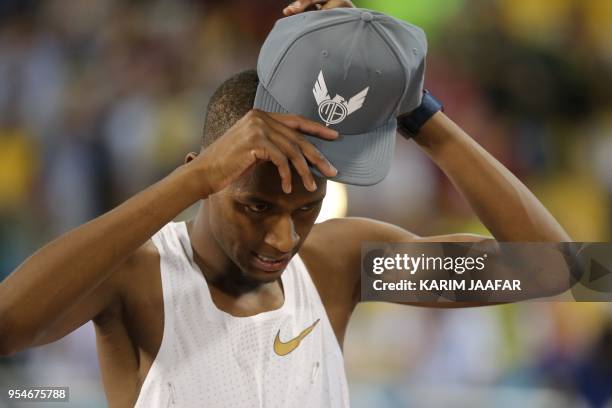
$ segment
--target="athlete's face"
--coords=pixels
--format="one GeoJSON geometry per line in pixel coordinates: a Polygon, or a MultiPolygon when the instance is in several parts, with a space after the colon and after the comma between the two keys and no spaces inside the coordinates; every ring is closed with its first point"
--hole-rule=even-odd
{"type": "Polygon", "coordinates": [[[232,185],[209,198],[209,221],[213,236],[225,253],[240,269],[245,275],[259,282],[269,282],[278,278],[291,258],[296,254],[313,226],[321,207],[326,191],[326,183],[324,179],[314,177],[318,187],[313,193],[305,189],[298,174],[292,172],[292,191],[289,195],[282,191],[280,178],[276,167],[268,162],[259,165],[232,185]]]}

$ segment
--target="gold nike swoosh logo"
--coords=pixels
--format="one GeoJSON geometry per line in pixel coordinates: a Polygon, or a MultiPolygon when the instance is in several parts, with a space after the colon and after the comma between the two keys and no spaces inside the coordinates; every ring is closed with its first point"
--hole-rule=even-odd
{"type": "Polygon", "coordinates": [[[319,321],[321,319],[317,319],[314,323],[305,329],[296,337],[286,342],[282,342],[280,339],[280,328],[274,340],[274,350],[276,354],[280,356],[284,356],[290,353],[298,347],[303,339],[309,334],[310,334],[319,321]]]}

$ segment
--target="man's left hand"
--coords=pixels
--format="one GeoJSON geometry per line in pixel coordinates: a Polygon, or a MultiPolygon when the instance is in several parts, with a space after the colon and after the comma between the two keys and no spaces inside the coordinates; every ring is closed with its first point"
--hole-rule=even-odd
{"type": "Polygon", "coordinates": [[[283,13],[285,16],[289,16],[301,13],[301,12],[313,10],[324,10],[343,7],[346,8],[354,8],[355,6],[351,1],[347,0],[296,0],[284,9],[283,8],[283,13]]]}

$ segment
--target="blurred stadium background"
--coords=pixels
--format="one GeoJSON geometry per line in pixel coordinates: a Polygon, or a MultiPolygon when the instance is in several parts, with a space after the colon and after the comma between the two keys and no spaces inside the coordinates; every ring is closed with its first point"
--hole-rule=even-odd
{"type": "MultiPolygon", "coordinates": [[[[0,0],[0,280],[35,250],[58,235],[106,211],[177,167],[187,151],[198,149],[206,101],[220,82],[235,72],[255,66],[259,46],[287,3],[275,1],[236,1],[0,0]]],[[[356,0],[356,5],[382,11],[424,27],[430,40],[426,86],[444,101],[448,114],[530,186],[577,241],[609,241],[612,227],[612,2],[603,0],[356,0]]],[[[612,405],[612,307],[604,303],[527,303],[452,311],[441,311],[380,304],[359,305],[344,343],[353,407],[491,406],[580,407],[612,405]]],[[[384,183],[371,188],[347,188],[347,215],[366,216],[392,222],[424,235],[461,231],[487,233],[457,192],[412,142],[400,140],[391,173],[384,183]]],[[[61,341],[0,360],[0,387],[55,384],[71,386],[71,407],[102,407],[106,405],[100,382],[92,325],[88,324],[61,341]]],[[[340,188],[337,198],[326,203],[332,210],[343,197],[340,188]]]]}

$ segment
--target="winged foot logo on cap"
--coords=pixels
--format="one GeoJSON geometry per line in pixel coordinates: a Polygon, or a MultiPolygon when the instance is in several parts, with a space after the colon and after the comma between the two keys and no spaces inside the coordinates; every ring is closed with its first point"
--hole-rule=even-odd
{"type": "Polygon", "coordinates": [[[313,93],[318,106],[318,113],[321,119],[327,126],[337,124],[345,120],[347,116],[360,109],[364,104],[369,88],[369,86],[364,89],[352,97],[347,102],[344,97],[338,94],[332,99],[329,94],[322,70],[319,73],[317,80],[313,88],[313,93]]]}

